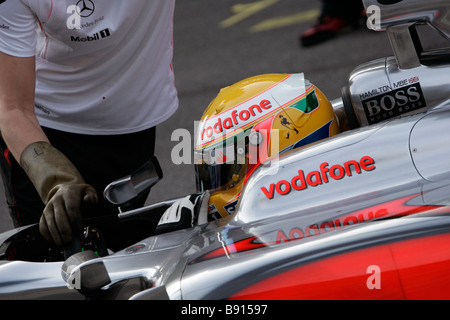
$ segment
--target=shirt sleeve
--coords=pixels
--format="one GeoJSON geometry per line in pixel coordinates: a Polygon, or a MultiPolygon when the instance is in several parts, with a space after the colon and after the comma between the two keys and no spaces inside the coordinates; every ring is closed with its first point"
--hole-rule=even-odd
{"type": "Polygon", "coordinates": [[[37,37],[36,32],[37,20],[36,16],[32,11],[28,5],[21,0],[0,0],[0,51],[13,56],[22,57],[30,57],[35,55],[37,37]]]}

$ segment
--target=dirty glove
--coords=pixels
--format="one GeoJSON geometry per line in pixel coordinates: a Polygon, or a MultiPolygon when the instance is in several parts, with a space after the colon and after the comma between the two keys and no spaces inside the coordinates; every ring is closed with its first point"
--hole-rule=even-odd
{"type": "Polygon", "coordinates": [[[97,203],[97,194],[93,187],[85,183],[79,172],[69,160],[58,150],[46,142],[36,142],[26,147],[21,156],[20,163],[35,187],[45,205],[40,221],[39,229],[42,235],[50,242],[60,246],[69,243],[82,229],[82,209],[97,203]]]}
{"type": "Polygon", "coordinates": [[[171,205],[171,207],[166,210],[160,219],[155,231],[156,234],[160,234],[192,227],[196,225],[200,225],[208,222],[207,216],[208,212],[209,192],[206,192],[201,194],[194,194],[178,200],[171,205]]]}

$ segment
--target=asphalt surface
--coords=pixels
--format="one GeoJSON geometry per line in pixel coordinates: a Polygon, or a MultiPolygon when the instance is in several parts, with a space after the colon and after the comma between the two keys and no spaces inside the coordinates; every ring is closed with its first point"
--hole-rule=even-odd
{"type": "MultiPolygon", "coordinates": [[[[172,160],[172,152],[182,141],[172,139],[172,134],[177,129],[186,129],[194,137],[194,121],[198,121],[205,109],[220,89],[250,76],[268,73],[293,73],[304,72],[306,77],[323,91],[330,100],[340,97],[341,87],[347,84],[350,72],[359,65],[370,60],[393,55],[386,34],[367,30],[365,27],[357,30],[351,30],[328,42],[309,48],[301,48],[298,43],[299,34],[313,24],[315,17],[319,14],[320,0],[215,0],[177,0],[174,21],[174,67],[180,102],[179,110],[173,117],[157,128],[157,139],[156,154],[161,164],[165,178],[153,188],[147,202],[152,203],[185,195],[195,192],[194,169],[191,161],[185,164],[175,164],[172,160]]],[[[0,231],[9,230],[12,226],[4,209],[0,213],[0,231]]],[[[193,145],[193,138],[189,144],[193,145]]],[[[182,142],[189,143],[187,139],[182,142]]]]}

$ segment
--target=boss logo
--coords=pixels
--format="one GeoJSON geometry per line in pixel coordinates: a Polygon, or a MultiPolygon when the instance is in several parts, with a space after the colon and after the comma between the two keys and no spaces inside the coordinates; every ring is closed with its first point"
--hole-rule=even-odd
{"type": "Polygon", "coordinates": [[[402,87],[362,101],[365,114],[369,124],[374,124],[387,119],[391,118],[426,107],[426,104],[421,87],[419,82],[418,82],[411,85],[402,87]]]}

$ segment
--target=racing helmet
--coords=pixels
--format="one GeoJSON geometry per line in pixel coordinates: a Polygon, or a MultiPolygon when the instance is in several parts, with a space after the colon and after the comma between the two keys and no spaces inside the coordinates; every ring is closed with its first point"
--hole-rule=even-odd
{"type": "Polygon", "coordinates": [[[197,192],[210,191],[209,209],[209,219],[219,219],[233,214],[244,185],[253,171],[262,163],[288,151],[340,133],[339,128],[331,103],[319,89],[304,78],[304,74],[264,74],[245,79],[222,89],[205,110],[198,125],[195,139],[194,158],[197,192]]]}

